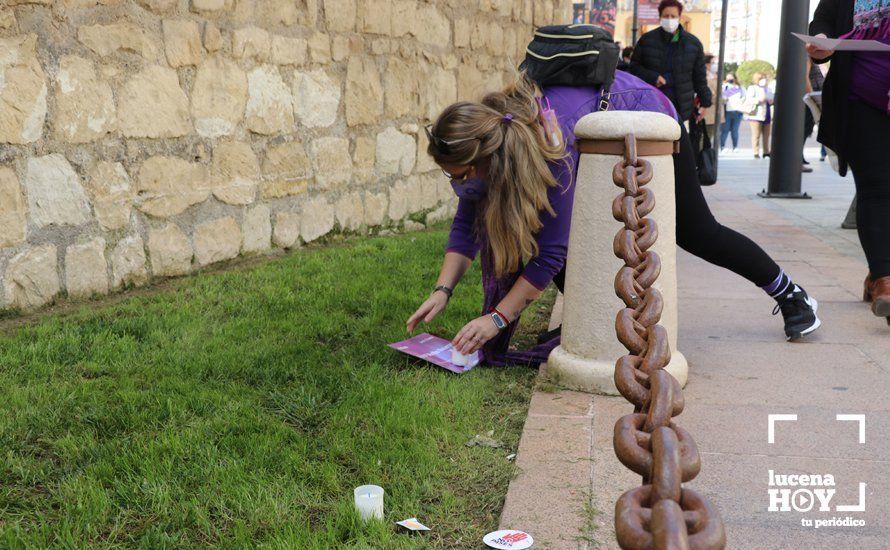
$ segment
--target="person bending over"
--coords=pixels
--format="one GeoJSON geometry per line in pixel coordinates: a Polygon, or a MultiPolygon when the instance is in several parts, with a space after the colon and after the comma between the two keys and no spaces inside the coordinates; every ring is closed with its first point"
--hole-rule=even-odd
{"type": "MultiPolygon", "coordinates": [[[[406,321],[409,333],[421,322],[431,322],[446,306],[451,293],[476,257],[481,252],[484,293],[483,315],[467,323],[452,340],[459,352],[468,354],[484,347],[485,362],[495,365],[545,361],[549,351],[559,343],[556,337],[527,352],[509,351],[508,344],[522,311],[537,298],[552,280],[563,290],[573,198],[579,158],[573,130],[578,119],[597,109],[601,91],[596,87],[557,86],[540,89],[524,75],[502,91],[488,94],[481,102],[459,102],[447,107],[427,130],[429,138],[428,152],[450,180],[459,199],[436,289],[406,321]],[[555,145],[543,125],[539,102],[546,97],[556,112],[561,137],[555,145]]],[[[776,303],[773,313],[783,312],[787,339],[792,340],[812,332],[821,325],[816,313],[817,304],[752,240],[718,223],[711,213],[700,188],[688,133],[681,127],[680,152],[674,155],[677,216],[677,242],[682,248],[711,263],[730,269],[763,289],[776,303]]],[[[677,118],[675,109],[660,92],[633,76],[618,70],[611,88],[610,110],[655,111],[677,118]]]]}

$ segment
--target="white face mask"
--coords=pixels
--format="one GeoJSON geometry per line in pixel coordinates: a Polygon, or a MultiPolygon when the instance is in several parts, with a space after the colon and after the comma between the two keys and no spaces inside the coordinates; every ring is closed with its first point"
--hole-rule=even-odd
{"type": "Polygon", "coordinates": [[[662,29],[669,33],[673,34],[677,29],[679,25],[679,19],[662,18],[660,19],[662,29]]]}
{"type": "Polygon", "coordinates": [[[758,81],[758,85],[762,87],[765,87],[767,84],[767,80],[765,79],[761,79],[758,81]]]}

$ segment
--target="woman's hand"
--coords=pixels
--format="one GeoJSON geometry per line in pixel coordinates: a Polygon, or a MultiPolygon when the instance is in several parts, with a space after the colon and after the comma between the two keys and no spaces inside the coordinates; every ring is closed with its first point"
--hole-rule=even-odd
{"type": "Polygon", "coordinates": [[[475,319],[464,326],[451,342],[459,352],[465,355],[472,354],[497,335],[500,332],[489,315],[485,315],[475,319]]]}
{"type": "Polygon", "coordinates": [[[444,310],[448,302],[448,296],[442,291],[434,291],[431,296],[427,299],[407,321],[407,329],[410,334],[418,324],[422,319],[425,324],[431,322],[440,312],[444,310]]]}
{"type": "MultiPolygon", "coordinates": [[[[834,52],[833,50],[829,50],[821,49],[816,46],[812,44],[806,44],[806,50],[809,56],[813,59],[818,60],[822,60],[832,55],[834,52]]],[[[814,37],[821,38],[827,38],[824,33],[819,33],[814,37]]]]}

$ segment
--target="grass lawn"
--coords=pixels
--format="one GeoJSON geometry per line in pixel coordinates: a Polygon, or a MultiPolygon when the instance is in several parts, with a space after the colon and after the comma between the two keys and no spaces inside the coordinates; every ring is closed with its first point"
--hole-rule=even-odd
{"type": "MultiPolygon", "coordinates": [[[[30,324],[0,326],[0,547],[128,547],[263,546],[283,548],[392,548],[480,546],[482,534],[495,528],[514,467],[505,457],[516,449],[536,372],[528,368],[479,368],[460,376],[410,360],[384,346],[405,336],[404,321],[434,284],[447,233],[439,230],[388,238],[358,239],[326,248],[305,249],[263,263],[175,280],[159,292],[139,292],[116,303],[89,303],[63,315],[45,316],[30,324]],[[352,488],[367,482],[386,488],[386,521],[362,525],[353,512],[352,488]],[[391,522],[415,516],[434,530],[420,537],[401,532],[391,522]],[[505,448],[465,447],[471,437],[491,431],[505,448]]],[[[477,314],[481,303],[480,274],[474,267],[456,293],[447,311],[427,330],[448,337],[477,314]]],[[[547,322],[542,308],[533,308],[525,339],[547,322]]]]}

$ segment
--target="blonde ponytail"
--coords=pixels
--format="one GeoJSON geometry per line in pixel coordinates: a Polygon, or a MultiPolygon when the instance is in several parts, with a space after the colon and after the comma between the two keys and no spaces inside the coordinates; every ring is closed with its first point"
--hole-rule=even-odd
{"type": "Polygon", "coordinates": [[[558,136],[558,144],[554,145],[542,123],[539,103],[540,91],[534,83],[523,74],[504,90],[486,95],[480,103],[460,102],[446,108],[433,126],[432,134],[438,138],[430,143],[428,152],[439,165],[473,165],[486,164],[488,189],[481,218],[492,255],[495,273],[499,277],[518,270],[520,265],[539,253],[535,235],[542,227],[540,216],[542,210],[554,215],[546,193],[558,184],[548,163],[564,159],[566,154],[562,136],[558,136]]]}

